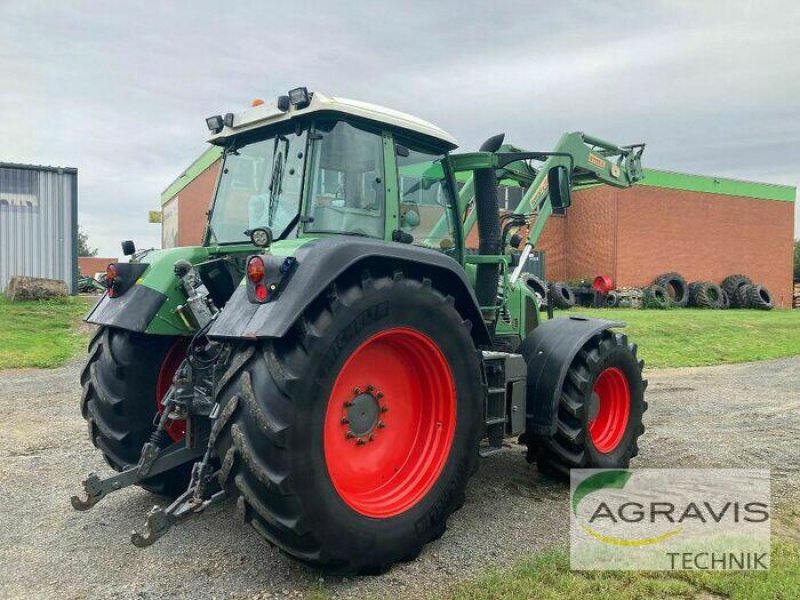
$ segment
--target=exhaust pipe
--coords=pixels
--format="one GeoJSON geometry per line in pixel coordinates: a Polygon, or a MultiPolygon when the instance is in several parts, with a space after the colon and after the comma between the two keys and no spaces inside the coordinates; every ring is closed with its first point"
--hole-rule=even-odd
{"type": "MultiPolygon", "coordinates": [[[[476,169],[474,173],[475,203],[479,240],[479,255],[499,255],[501,244],[501,231],[498,205],[497,200],[497,185],[495,169],[476,169]]],[[[496,305],[499,274],[499,264],[478,264],[476,274],[476,296],[480,306],[496,305]]],[[[499,134],[488,139],[481,145],[480,152],[498,152],[504,140],[504,134],[499,134]]]]}

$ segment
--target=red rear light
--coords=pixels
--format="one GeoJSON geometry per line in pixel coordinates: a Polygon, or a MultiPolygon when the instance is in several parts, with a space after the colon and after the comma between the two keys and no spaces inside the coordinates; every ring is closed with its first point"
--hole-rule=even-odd
{"type": "Polygon", "coordinates": [[[268,290],[266,286],[262,284],[257,284],[254,289],[255,298],[260,302],[265,302],[268,297],[268,290]]]}
{"type": "MultiPolygon", "coordinates": [[[[259,284],[263,279],[265,275],[265,266],[263,261],[260,257],[254,256],[248,261],[247,268],[247,276],[250,281],[255,284],[259,284]]],[[[262,285],[258,286],[259,287],[263,288],[266,294],[266,288],[262,285]]]]}

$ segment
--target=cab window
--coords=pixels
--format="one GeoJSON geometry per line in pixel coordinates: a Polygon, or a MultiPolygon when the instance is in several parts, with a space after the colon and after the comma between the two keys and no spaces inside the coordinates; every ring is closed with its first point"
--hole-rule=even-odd
{"type": "Polygon", "coordinates": [[[344,121],[318,123],[312,136],[312,163],[310,179],[310,192],[304,232],[311,233],[339,233],[384,239],[385,208],[384,165],[384,146],[381,134],[364,129],[344,121]]]}
{"type": "Polygon", "coordinates": [[[403,145],[398,147],[397,157],[400,197],[400,228],[413,237],[413,244],[451,253],[455,247],[455,227],[453,205],[453,196],[450,192],[448,180],[443,164],[445,155],[403,145]]]}

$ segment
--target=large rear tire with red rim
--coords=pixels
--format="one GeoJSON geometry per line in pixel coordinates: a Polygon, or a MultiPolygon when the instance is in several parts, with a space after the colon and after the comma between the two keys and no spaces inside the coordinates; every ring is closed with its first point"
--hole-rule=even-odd
{"type": "Polygon", "coordinates": [[[590,339],[572,360],[562,388],[558,407],[556,433],[550,437],[532,436],[528,441],[528,460],[536,463],[542,473],[561,479],[568,478],[571,468],[628,468],[631,459],[638,454],[638,437],[645,432],[642,417],[648,406],[643,396],[648,383],[642,377],[643,361],[637,361],[637,345],[629,343],[625,335],[606,330],[590,339]]]}
{"type": "MultiPolygon", "coordinates": [[[[80,374],[82,388],[81,413],[88,424],[90,440],[102,453],[107,463],[116,470],[120,471],[138,462],[142,447],[150,438],[161,398],[170,387],[173,375],[185,356],[188,338],[142,334],[109,327],[100,327],[90,342],[88,359],[80,374]]],[[[192,464],[187,464],[148,479],[140,486],[156,494],[173,497],[185,491],[189,482],[192,464]]],[[[181,423],[171,423],[162,445],[182,439],[185,430],[181,423]]]]}
{"type": "Polygon", "coordinates": [[[394,563],[415,557],[424,545],[442,535],[449,515],[463,503],[467,481],[476,468],[481,428],[482,387],[479,356],[465,322],[454,307],[453,299],[436,290],[428,279],[405,277],[402,273],[373,271],[342,276],[309,308],[284,338],[249,344],[240,348],[218,387],[221,412],[216,427],[215,451],[221,461],[220,482],[236,498],[240,516],[268,541],[303,562],[340,573],[373,573],[385,571],[394,563]]]}

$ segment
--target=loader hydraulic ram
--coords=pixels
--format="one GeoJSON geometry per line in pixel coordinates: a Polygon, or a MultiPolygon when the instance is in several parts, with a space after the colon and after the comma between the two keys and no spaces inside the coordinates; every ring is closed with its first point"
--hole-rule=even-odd
{"type": "Polygon", "coordinates": [[[442,535],[449,515],[464,503],[466,485],[480,458],[501,451],[507,438],[518,438],[542,472],[565,478],[571,468],[625,468],[637,453],[645,408],[642,363],[617,322],[573,316],[539,322],[538,299],[520,274],[552,210],[569,210],[571,187],[603,183],[627,188],[641,177],[641,146],[617,146],[580,133],[565,134],[553,152],[528,152],[503,143],[503,136],[490,137],[478,152],[455,154],[456,140],[430,123],[389,109],[297,88],[271,102],[256,103],[249,111],[208,117],[209,141],[224,150],[202,246],[136,253],[130,241],[123,245],[132,262],[108,266],[105,294],[85,318],[97,327],[81,377],[81,408],[91,439],[117,474],[104,479],[92,474],[72,504],[86,511],[108,494],[133,484],[175,499],[168,507],[155,507],[132,543],[147,547],[179,521],[227,498],[263,538],[305,563],[342,573],[376,573],[416,556],[426,543],[442,535]],[[527,189],[520,203],[502,227],[497,201],[497,183],[508,179],[527,189]],[[477,225],[478,252],[466,249],[465,236],[477,225]]]}

